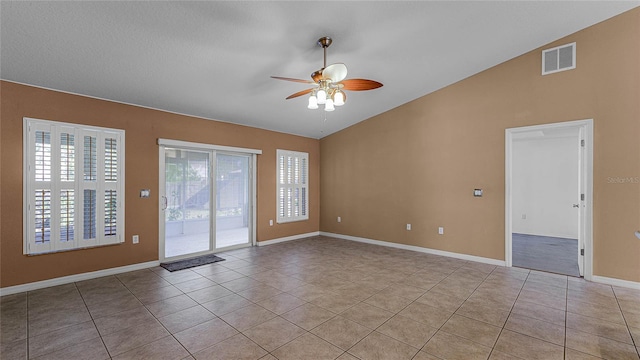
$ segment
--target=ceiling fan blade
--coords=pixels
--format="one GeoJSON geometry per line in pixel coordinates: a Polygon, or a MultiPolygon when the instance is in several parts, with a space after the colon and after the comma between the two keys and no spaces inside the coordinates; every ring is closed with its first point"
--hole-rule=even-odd
{"type": "Polygon", "coordinates": [[[295,82],[311,84],[314,84],[314,82],[309,80],[298,79],[292,78],[275,76],[271,76],[271,78],[275,79],[288,81],[295,82]]]}
{"type": "Polygon", "coordinates": [[[344,90],[357,91],[362,91],[375,89],[383,86],[383,84],[379,82],[373,80],[363,79],[349,79],[343,80],[340,84],[342,85],[344,90]]]}
{"type": "Polygon", "coordinates": [[[295,98],[309,93],[314,89],[307,89],[295,93],[291,95],[286,98],[287,100],[290,99],[295,98]]]}
{"type": "Polygon", "coordinates": [[[333,83],[337,83],[345,79],[347,75],[347,68],[345,64],[341,63],[335,63],[337,64],[332,64],[328,66],[322,71],[322,75],[325,80],[330,79],[333,83]]]}

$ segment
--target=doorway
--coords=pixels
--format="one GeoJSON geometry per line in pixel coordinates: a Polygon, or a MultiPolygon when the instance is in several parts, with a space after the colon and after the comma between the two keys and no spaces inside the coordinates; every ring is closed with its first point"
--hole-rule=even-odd
{"type": "Polygon", "coordinates": [[[256,157],[260,150],[235,148],[160,139],[160,212],[159,216],[160,226],[159,257],[161,261],[182,259],[254,245],[255,240],[255,181],[256,157]]]}
{"type": "Polygon", "coordinates": [[[505,169],[505,257],[507,266],[515,266],[573,276],[583,276],[590,280],[592,273],[591,211],[592,177],[592,155],[593,121],[588,120],[566,122],[507,129],[505,141],[506,146],[505,169]]]}

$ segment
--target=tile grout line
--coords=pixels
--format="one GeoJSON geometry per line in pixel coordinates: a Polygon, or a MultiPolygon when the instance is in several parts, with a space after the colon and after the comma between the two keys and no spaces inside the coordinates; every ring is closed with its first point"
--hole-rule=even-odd
{"type": "MultiPolygon", "coordinates": [[[[443,281],[448,278],[459,269],[463,268],[465,266],[460,266],[439,281],[428,289],[421,295],[417,298],[409,303],[409,304],[405,306],[399,311],[398,311],[390,318],[385,321],[380,325],[374,329],[366,336],[361,339],[349,348],[350,349],[354,347],[361,342],[368,336],[372,333],[376,331],[385,324],[392,318],[400,314],[401,311],[402,311],[413,304],[416,303],[417,299],[419,298],[428,292],[443,281]]],[[[359,302],[364,304],[365,300],[366,300],[372,297],[391,286],[393,285],[390,285],[385,288],[380,290],[376,293],[361,301],[359,302]]],[[[433,334],[435,335],[440,329],[449,319],[455,315],[455,311],[454,311],[441,326],[436,329],[436,333],[433,334]]],[[[421,348],[419,348],[417,353],[412,357],[414,357],[421,351],[431,338],[432,337],[430,337],[421,348]]],[[[412,347],[414,347],[413,346],[402,341],[389,336],[389,337],[404,344],[408,345],[412,347]]],[[[412,273],[412,275],[413,275],[422,270],[424,269],[420,269],[412,273]]],[[[474,292],[484,281],[484,279],[479,285],[474,288],[474,292]]],[[[366,303],[366,304],[380,309],[382,308],[377,307],[377,306],[366,303]]],[[[456,310],[456,311],[463,305],[461,304],[456,310]]],[[[471,296],[470,294],[465,301],[471,296]]],[[[380,334],[387,336],[388,336],[382,333],[380,334]]],[[[394,283],[395,286],[398,283],[394,283]]],[[[429,306],[431,305],[425,304],[423,304],[429,306]]],[[[389,310],[383,309],[381,309],[387,311],[389,310]]],[[[348,350],[344,351],[348,353],[348,350]]],[[[418,288],[422,290],[424,289],[420,288],[418,288]]],[[[405,285],[408,286],[412,286],[410,285],[405,285]]],[[[487,277],[489,276],[488,274],[487,277]]],[[[464,305],[464,300],[463,303],[464,305]]]]}
{"type": "MultiPolygon", "coordinates": [[[[184,347],[184,345],[178,341],[175,337],[164,325],[147,307],[147,305],[142,302],[127,286],[120,278],[116,276],[117,280],[126,288],[129,293],[139,301],[142,306],[167,332],[174,340],[176,340],[189,355],[193,355],[184,347]]],[[[128,350],[120,355],[133,350],[140,348],[149,344],[144,344],[134,348],[128,350]]],[[[162,277],[150,270],[148,268],[147,270],[162,279],[162,277]]],[[[186,295],[182,290],[176,287],[182,294],[182,295],[186,295]]],[[[174,287],[175,287],[173,283],[169,283],[174,287]]],[[[180,296],[179,294],[173,297],[180,296]]],[[[106,343],[105,346],[106,349],[106,343]]],[[[158,300],[161,301],[163,300],[158,300]]],[[[156,341],[158,340],[153,340],[156,341]]]]}
{"type": "MultiPolygon", "coordinates": [[[[273,355],[259,344],[256,343],[250,338],[241,331],[223,319],[218,315],[205,308],[208,312],[212,313],[216,318],[223,322],[227,325],[235,330],[238,334],[234,334],[234,335],[228,338],[226,338],[220,341],[219,342],[206,347],[198,351],[202,351],[209,348],[217,345],[225,341],[230,338],[239,334],[245,337],[246,338],[257,346],[264,350],[268,354],[276,357],[273,355]]],[[[220,286],[229,291],[233,294],[241,297],[252,303],[254,305],[260,306],[260,305],[253,301],[244,297],[233,290],[223,286],[224,282],[223,283],[219,283],[207,277],[196,272],[197,274],[203,278],[205,278],[217,284],[212,286],[220,286]]],[[[187,352],[188,353],[192,356],[196,355],[195,354],[185,348],[183,344],[165,327],[165,328],[169,333],[187,352]]],[[[257,280],[252,278],[251,276],[243,274],[233,269],[227,268],[230,271],[236,272],[242,275],[247,278],[252,279],[261,283],[261,284],[265,284],[257,280]]],[[[192,307],[201,306],[203,304],[199,302],[192,298],[186,293],[179,289],[185,295],[196,302],[198,305],[192,307]]],[[[164,326],[155,315],[149,311],[160,324],[164,327],[164,326]]],[[[229,313],[245,308],[247,307],[245,306],[230,312],[229,313]]],[[[262,323],[254,325],[254,326],[250,327],[252,328],[261,324],[263,324],[262,323]]],[[[234,280],[225,281],[228,282],[233,281],[238,279],[232,279],[234,280]]],[[[205,322],[195,325],[196,326],[197,326],[204,323],[205,322]]],[[[281,316],[276,314],[276,317],[281,317],[281,316]]],[[[246,289],[242,289],[244,290],[239,290],[241,291],[248,290],[246,289]]],[[[289,321],[283,318],[281,318],[287,321],[289,321]]],[[[266,309],[264,310],[271,311],[267,309],[266,309]]],[[[144,305],[146,309],[146,305],[142,304],[144,305]]],[[[215,301],[215,298],[214,300],[211,301],[215,301]]],[[[302,329],[305,330],[306,332],[306,329],[302,329]]],[[[173,283],[172,286],[174,285],[173,283]]],[[[296,339],[298,338],[297,336],[296,339]]]]}
{"type": "MultiPolygon", "coordinates": [[[[501,336],[503,331],[505,330],[506,324],[508,321],[521,293],[531,273],[529,270],[526,277],[523,281],[517,296],[512,305],[510,309],[504,324],[502,326],[494,344],[489,354],[489,359],[493,353],[495,349],[495,347],[501,336]]],[[[516,355],[511,355],[514,356],[516,355]]]]}
{"type": "Polygon", "coordinates": [[[636,344],[636,340],[631,332],[631,330],[623,311],[619,301],[618,296],[613,287],[611,285],[611,289],[614,294],[615,299],[619,309],[624,321],[625,321],[625,325],[632,342],[632,346],[636,349],[637,356],[640,357],[640,344],[636,344]]]}
{"type": "Polygon", "coordinates": [[[111,354],[105,343],[101,333],[99,331],[95,322],[95,320],[89,309],[85,299],[82,293],[78,287],[77,282],[73,282],[73,284],[79,295],[82,300],[87,312],[88,313],[95,328],[99,338],[108,354],[109,358],[112,358],[111,354]]]}
{"type": "Polygon", "coordinates": [[[27,314],[26,321],[26,336],[27,334],[26,343],[26,351],[27,359],[30,359],[30,334],[29,330],[30,326],[29,313],[29,300],[30,292],[26,292],[26,316],[27,314]]]}
{"type": "Polygon", "coordinates": [[[564,313],[565,317],[564,328],[564,338],[563,345],[564,343],[563,355],[563,359],[566,360],[567,348],[567,328],[568,322],[569,298],[568,300],[569,294],[569,280],[567,279],[565,298],[565,309],[564,313]]]}
{"type": "MultiPolygon", "coordinates": [[[[127,287],[127,291],[128,289],[135,298],[139,301],[140,301],[143,306],[154,318],[169,334],[188,354],[193,357],[194,353],[193,355],[175,336],[159,319],[155,314],[148,309],[147,304],[142,303],[136,295],[127,287]]],[[[178,311],[178,312],[184,310],[192,308],[197,306],[201,306],[202,305],[193,299],[186,293],[181,289],[175,286],[175,285],[176,284],[168,282],[171,284],[170,286],[174,287],[180,291],[181,293],[182,294],[178,295],[164,299],[159,300],[151,303],[152,304],[157,302],[164,301],[164,300],[184,295],[191,299],[195,301],[198,305],[184,309],[178,311]]],[[[163,277],[150,270],[148,271],[150,271],[160,278],[164,279],[163,277]]],[[[204,276],[198,273],[195,273],[204,278],[205,278],[204,276]]],[[[185,269],[183,270],[188,270],[194,272],[190,269],[185,269]]],[[[211,313],[218,318],[216,314],[211,313]]],[[[194,325],[196,326],[202,324],[201,322],[200,324],[194,325]]],[[[208,280],[213,281],[213,280],[207,278],[208,279],[208,280]]],[[[205,308],[205,310],[206,310],[210,312],[209,310],[205,308]]],[[[214,281],[215,282],[213,283],[218,284],[218,283],[214,281]]],[[[168,316],[172,314],[169,314],[165,316],[168,316]]],[[[146,346],[144,345],[143,345],[139,347],[146,346]]],[[[126,287],[124,283],[122,284],[126,287]]],[[[134,349],[129,350],[130,351],[134,349]]]]}

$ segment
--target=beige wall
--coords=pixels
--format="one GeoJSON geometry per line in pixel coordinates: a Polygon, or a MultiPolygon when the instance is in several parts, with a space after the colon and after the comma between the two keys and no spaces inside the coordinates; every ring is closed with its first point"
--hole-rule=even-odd
{"type": "Polygon", "coordinates": [[[0,271],[0,286],[5,287],[69,275],[151,261],[158,259],[158,138],[164,138],[237,147],[260,149],[264,152],[258,156],[257,209],[257,239],[259,241],[319,231],[319,140],[180,115],[26,86],[3,81],[0,84],[1,101],[0,146],[1,173],[0,178],[0,271]],[[27,117],[124,129],[126,133],[126,178],[125,182],[126,200],[126,242],[120,245],[34,256],[22,255],[23,242],[22,235],[23,208],[22,203],[22,131],[23,117],[27,117]],[[310,221],[269,225],[269,219],[276,219],[276,148],[308,152],[310,157],[310,221]],[[139,189],[151,188],[151,199],[138,198],[139,189]],[[130,240],[133,234],[140,234],[140,244],[133,245],[130,240]]]}
{"type": "Polygon", "coordinates": [[[1,106],[0,129],[0,288],[9,286],[158,259],[158,137],[264,150],[258,159],[258,241],[262,241],[319,230],[504,260],[504,129],[513,127],[591,118],[595,124],[594,175],[594,274],[640,282],[640,241],[632,235],[640,226],[640,184],[609,182],[609,177],[640,177],[640,9],[636,9],[548,45],[552,46],[577,41],[577,70],[541,77],[539,49],[320,140],[312,139],[163,112],[0,81],[1,106]],[[22,117],[27,117],[126,129],[126,244],[37,256],[22,256],[22,117]],[[268,221],[275,218],[275,148],[310,152],[310,221],[268,226],[268,221]],[[151,188],[152,198],[144,200],[136,196],[140,188],[151,188]],[[473,188],[484,188],[484,198],[472,198],[473,188]],[[129,240],[133,234],[140,234],[141,243],[133,246],[129,240]],[[445,235],[437,236],[437,226],[445,226],[445,235]],[[413,225],[412,231],[405,231],[406,222],[413,225]]]}
{"type": "Polygon", "coordinates": [[[505,128],[594,118],[594,275],[640,282],[640,241],[632,233],[640,228],[640,183],[613,184],[608,177],[640,177],[640,9],[636,9],[550,44],[545,48],[577,41],[577,69],[541,77],[541,48],[322,139],[321,144],[321,230],[329,232],[504,260],[504,200],[505,128]],[[473,198],[473,188],[484,188],[483,198],[473,198]],[[445,235],[437,235],[437,226],[445,226],[445,235]],[[404,230],[407,223],[412,223],[412,231],[404,230]],[[337,223],[336,216],[342,216],[342,223],[337,223]]]}

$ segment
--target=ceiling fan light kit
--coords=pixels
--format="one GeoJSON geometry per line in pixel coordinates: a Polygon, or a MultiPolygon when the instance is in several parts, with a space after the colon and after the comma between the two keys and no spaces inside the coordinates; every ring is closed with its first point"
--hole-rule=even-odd
{"type": "Polygon", "coordinates": [[[327,52],[327,48],[332,44],[332,39],[326,36],[319,39],[317,44],[323,48],[324,56],[323,68],[310,74],[313,81],[275,76],[271,77],[281,80],[313,84],[314,88],[301,91],[288,96],[286,99],[298,97],[306,94],[310,94],[307,109],[318,109],[320,105],[324,105],[324,110],[329,112],[334,111],[336,106],[341,106],[345,104],[346,100],[346,95],[344,90],[361,91],[376,89],[384,85],[376,81],[365,79],[345,79],[347,75],[347,68],[345,64],[341,63],[337,63],[327,66],[326,62],[327,52]]]}

